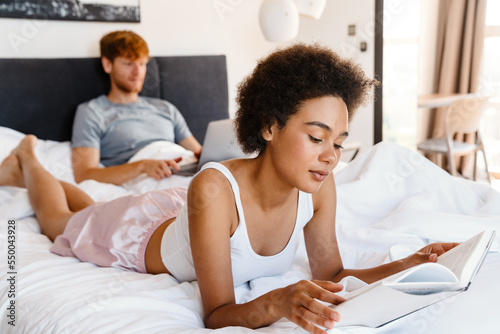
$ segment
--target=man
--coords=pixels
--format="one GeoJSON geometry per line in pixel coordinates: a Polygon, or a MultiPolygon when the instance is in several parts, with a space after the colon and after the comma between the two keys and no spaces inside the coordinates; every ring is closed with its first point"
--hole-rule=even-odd
{"type": "Polygon", "coordinates": [[[119,185],[134,178],[143,173],[158,180],[172,175],[172,170],[179,170],[179,160],[142,160],[131,163],[127,162],[136,152],[150,143],[161,140],[175,142],[185,148],[194,152],[195,156],[199,157],[202,147],[191,133],[184,119],[175,106],[163,100],[138,96],[144,83],[149,55],[148,45],[140,36],[130,31],[115,31],[104,36],[100,42],[102,66],[110,78],[111,88],[109,93],[82,104],[78,107],[73,127],[72,146],[72,161],[76,183],[88,179],[119,185]],[[100,162],[106,167],[99,167],[100,162]]]}

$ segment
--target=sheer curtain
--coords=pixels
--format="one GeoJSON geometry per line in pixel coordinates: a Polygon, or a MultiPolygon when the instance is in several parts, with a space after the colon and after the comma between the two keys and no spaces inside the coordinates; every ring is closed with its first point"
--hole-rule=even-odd
{"type": "MultiPolygon", "coordinates": [[[[437,36],[434,84],[434,93],[477,93],[479,86],[479,79],[484,40],[484,32],[487,0],[440,0],[437,25],[437,36]]],[[[445,108],[439,108],[432,114],[429,124],[431,137],[444,137],[444,122],[445,108]]],[[[471,158],[467,157],[462,161],[457,161],[457,165],[462,174],[469,173],[471,158]]],[[[470,141],[475,139],[462,136],[456,140],[470,141]]]]}

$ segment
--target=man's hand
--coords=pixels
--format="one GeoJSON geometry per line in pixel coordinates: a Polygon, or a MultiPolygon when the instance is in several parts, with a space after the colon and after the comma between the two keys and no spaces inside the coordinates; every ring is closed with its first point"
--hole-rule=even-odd
{"type": "Polygon", "coordinates": [[[179,170],[178,162],[181,161],[182,157],[171,160],[142,160],[103,168],[99,167],[100,152],[97,149],[88,147],[80,147],[72,149],[72,162],[75,180],[78,183],[88,179],[92,179],[101,182],[111,183],[116,185],[120,185],[135,178],[143,173],[158,180],[172,175],[172,170],[179,170]]]}
{"type": "Polygon", "coordinates": [[[173,160],[141,160],[140,162],[142,166],[142,171],[149,176],[154,178],[158,180],[169,177],[173,174],[173,170],[177,172],[180,168],[178,164],[182,159],[182,156],[173,160]]]}

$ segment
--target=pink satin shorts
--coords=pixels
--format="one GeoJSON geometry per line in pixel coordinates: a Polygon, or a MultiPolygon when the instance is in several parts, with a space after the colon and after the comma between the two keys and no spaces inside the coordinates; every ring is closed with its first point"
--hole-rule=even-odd
{"type": "Polygon", "coordinates": [[[72,256],[86,262],[90,262],[102,267],[117,267],[144,273],[146,272],[145,262],[144,258],[147,244],[155,230],[164,222],[177,216],[179,211],[186,202],[186,188],[172,188],[158,191],[154,191],[139,195],[132,195],[123,197],[107,202],[96,203],[74,214],[69,220],[63,233],[56,238],[50,252],[65,256],[72,256]]]}

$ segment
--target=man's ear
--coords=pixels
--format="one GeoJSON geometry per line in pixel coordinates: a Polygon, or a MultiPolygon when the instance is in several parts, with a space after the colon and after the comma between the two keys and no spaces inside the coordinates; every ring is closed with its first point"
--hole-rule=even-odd
{"type": "Polygon", "coordinates": [[[109,74],[111,72],[113,65],[112,61],[110,60],[106,57],[102,56],[101,59],[101,61],[104,71],[109,74]]]}

